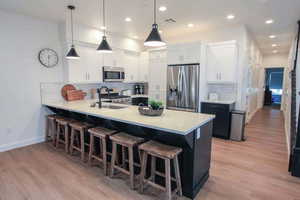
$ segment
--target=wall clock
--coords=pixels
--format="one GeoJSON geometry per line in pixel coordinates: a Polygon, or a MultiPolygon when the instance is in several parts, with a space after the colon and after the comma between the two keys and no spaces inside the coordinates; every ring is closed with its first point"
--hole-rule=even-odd
{"type": "Polygon", "coordinates": [[[58,56],[57,52],[49,48],[45,48],[40,51],[38,56],[40,63],[44,66],[48,68],[55,67],[58,63],[58,56]]]}

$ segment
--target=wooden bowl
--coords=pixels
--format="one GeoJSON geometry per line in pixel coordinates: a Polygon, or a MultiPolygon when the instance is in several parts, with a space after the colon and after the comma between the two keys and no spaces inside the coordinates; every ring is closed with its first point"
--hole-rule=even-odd
{"type": "Polygon", "coordinates": [[[154,110],[150,107],[146,106],[139,106],[138,109],[140,114],[147,116],[161,116],[164,110],[164,107],[159,108],[158,110],[154,110]]]}

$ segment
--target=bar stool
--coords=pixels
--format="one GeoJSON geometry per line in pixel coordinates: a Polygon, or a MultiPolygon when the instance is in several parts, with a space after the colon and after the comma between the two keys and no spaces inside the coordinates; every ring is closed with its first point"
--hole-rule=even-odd
{"type": "Polygon", "coordinates": [[[179,196],[182,196],[181,180],[178,160],[178,156],[182,151],[182,149],[177,147],[167,145],[154,141],[151,141],[144,143],[139,146],[139,150],[141,150],[142,154],[141,170],[140,181],[140,192],[142,193],[145,185],[145,183],[162,190],[167,192],[167,198],[170,200],[173,194],[178,192],[179,196]],[[165,175],[161,173],[156,171],[156,158],[160,158],[164,160],[165,164],[165,175]],[[151,174],[150,178],[146,179],[145,178],[147,163],[148,154],[151,156],[151,174]],[[160,176],[165,177],[165,187],[155,183],[155,177],[156,175],[160,176]],[[175,171],[175,179],[171,177],[170,161],[173,160],[173,163],[175,171]],[[171,180],[176,181],[176,188],[172,193],[171,188],[171,180]]]}
{"type": "Polygon", "coordinates": [[[65,146],[65,150],[68,154],[69,146],[69,124],[75,121],[73,120],[68,118],[62,117],[56,117],[55,121],[56,121],[57,126],[56,131],[56,141],[55,139],[56,144],[56,148],[58,148],[60,143],[64,144],[65,146]]]}
{"type": "Polygon", "coordinates": [[[84,139],[84,135],[87,131],[89,127],[90,129],[93,125],[83,122],[74,122],[69,124],[71,128],[71,132],[70,149],[70,154],[72,155],[74,150],[76,150],[80,152],[81,154],[81,159],[84,163],[85,155],[85,146],[89,146],[89,144],[84,142],[86,141],[84,139]],[[79,146],[75,146],[74,141],[75,143],[75,137],[76,137],[78,145],[79,146]],[[79,137],[79,141],[78,139],[79,137]]]}
{"type": "Polygon", "coordinates": [[[114,175],[114,170],[116,169],[123,173],[124,173],[130,176],[130,183],[131,189],[134,189],[134,165],[133,152],[133,148],[144,141],[144,139],[130,135],[127,134],[123,132],[110,136],[110,138],[112,141],[112,151],[111,170],[110,177],[112,178],[114,175]],[[116,165],[117,155],[117,145],[120,145],[122,148],[122,158],[123,162],[121,166],[116,165]],[[129,170],[126,169],[126,164],[125,153],[126,147],[128,150],[128,160],[129,170]]]}
{"type": "Polygon", "coordinates": [[[107,175],[107,154],[111,154],[108,152],[107,151],[107,141],[108,137],[112,135],[117,132],[117,131],[109,129],[102,127],[97,127],[93,128],[87,129],[90,134],[90,146],[88,162],[91,166],[92,164],[92,160],[95,159],[103,163],[103,166],[105,175],[107,175]],[[95,137],[100,139],[100,157],[94,155],[95,145],[94,141],[95,137]]]}
{"type": "Polygon", "coordinates": [[[59,115],[55,114],[51,114],[46,116],[46,128],[45,141],[47,142],[51,140],[52,140],[54,147],[56,143],[55,144],[56,136],[56,118],[60,117],[59,115]]]}

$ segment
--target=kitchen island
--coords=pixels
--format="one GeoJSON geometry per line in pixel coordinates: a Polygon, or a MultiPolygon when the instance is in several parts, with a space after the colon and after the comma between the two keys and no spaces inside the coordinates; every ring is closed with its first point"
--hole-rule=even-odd
{"type": "Polygon", "coordinates": [[[46,102],[42,104],[56,113],[70,117],[91,121],[95,124],[112,128],[149,140],[154,140],[166,144],[181,147],[183,150],[179,157],[179,161],[182,183],[183,195],[190,198],[194,198],[209,177],[209,171],[211,159],[212,122],[214,115],[169,110],[165,110],[162,116],[156,117],[151,117],[140,115],[137,106],[114,104],[103,103],[103,108],[91,107],[91,104],[95,101],[90,100],[66,102],[46,102]]]}

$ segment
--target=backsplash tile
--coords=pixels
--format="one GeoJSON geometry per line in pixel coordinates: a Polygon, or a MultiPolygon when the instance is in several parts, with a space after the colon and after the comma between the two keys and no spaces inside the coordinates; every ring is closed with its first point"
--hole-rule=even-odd
{"type": "Polygon", "coordinates": [[[217,93],[219,97],[219,100],[228,101],[232,100],[236,100],[237,98],[237,88],[236,84],[208,84],[208,89],[207,100],[208,98],[208,94],[211,93],[217,93]]]}

